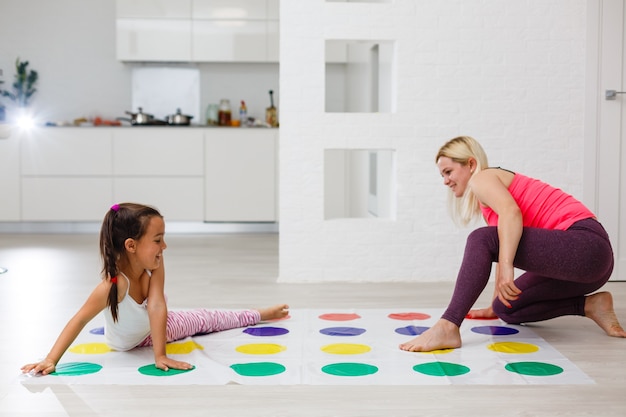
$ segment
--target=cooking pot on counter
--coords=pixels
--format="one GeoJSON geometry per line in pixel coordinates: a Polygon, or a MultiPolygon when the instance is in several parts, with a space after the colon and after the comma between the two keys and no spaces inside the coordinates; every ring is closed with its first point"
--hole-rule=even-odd
{"type": "Polygon", "coordinates": [[[122,120],[129,121],[133,125],[148,125],[155,124],[155,120],[152,114],[143,113],[142,109],[140,106],[138,109],[138,113],[133,113],[129,111],[124,112],[132,117],[130,118],[117,118],[118,120],[122,120]]]}
{"type": "Polygon", "coordinates": [[[189,125],[193,116],[182,114],[181,110],[182,109],[178,108],[175,114],[166,116],[165,121],[170,125],[189,125]]]}

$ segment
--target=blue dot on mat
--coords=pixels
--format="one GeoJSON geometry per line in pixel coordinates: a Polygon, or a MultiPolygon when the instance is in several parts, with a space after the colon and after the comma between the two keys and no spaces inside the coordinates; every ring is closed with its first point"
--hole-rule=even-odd
{"type": "Polygon", "coordinates": [[[320,330],[320,333],[331,336],[357,336],[362,334],[366,332],[366,330],[361,328],[349,327],[332,327],[330,328],[325,328],[320,330]]]}
{"type": "Polygon", "coordinates": [[[509,328],[511,327],[497,326],[478,326],[471,328],[471,331],[476,333],[490,335],[496,335],[500,336],[505,335],[510,335],[519,333],[518,329],[509,328]]]}
{"type": "Polygon", "coordinates": [[[98,327],[100,328],[95,328],[90,330],[89,332],[92,334],[100,335],[104,335],[104,327],[98,327]]]}
{"type": "Polygon", "coordinates": [[[420,335],[425,331],[429,329],[429,327],[421,326],[417,326],[409,325],[411,326],[402,327],[395,329],[395,332],[399,334],[410,336],[415,336],[420,335]]]}
{"type": "Polygon", "coordinates": [[[255,327],[253,328],[246,328],[243,332],[250,335],[255,336],[276,336],[283,335],[289,333],[289,330],[284,328],[272,327],[255,327]]]}

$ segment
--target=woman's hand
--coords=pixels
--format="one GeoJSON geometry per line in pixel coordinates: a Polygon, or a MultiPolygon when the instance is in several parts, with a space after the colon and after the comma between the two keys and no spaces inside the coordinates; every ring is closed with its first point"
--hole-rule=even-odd
{"type": "Polygon", "coordinates": [[[179,361],[171,359],[166,356],[162,356],[155,360],[155,366],[160,369],[164,371],[168,371],[170,369],[185,370],[189,370],[194,368],[194,366],[186,362],[179,361]]]}
{"type": "Polygon", "coordinates": [[[56,367],[56,363],[47,358],[39,362],[31,364],[24,365],[21,369],[22,373],[27,373],[36,374],[40,373],[43,375],[47,375],[55,371],[56,367]]]}
{"type": "Polygon", "coordinates": [[[495,290],[497,297],[506,307],[511,308],[510,300],[511,301],[517,300],[521,292],[514,282],[514,269],[512,265],[501,265],[499,264],[496,270],[496,277],[495,290]]]}

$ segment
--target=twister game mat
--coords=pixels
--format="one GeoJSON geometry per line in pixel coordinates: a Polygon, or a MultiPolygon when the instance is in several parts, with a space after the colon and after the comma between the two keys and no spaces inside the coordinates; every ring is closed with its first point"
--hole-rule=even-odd
{"type": "Polygon", "coordinates": [[[310,310],[292,310],[286,319],[189,338],[167,344],[167,353],[173,358],[191,363],[195,367],[188,371],[161,371],[154,366],[152,348],[139,348],[126,352],[114,352],[104,343],[103,328],[99,326],[98,318],[90,323],[62,358],[55,373],[45,376],[20,375],[19,382],[26,384],[213,385],[232,384],[257,385],[421,385],[480,384],[484,385],[523,384],[594,384],[593,380],[531,330],[523,326],[508,325],[499,320],[465,320],[461,328],[463,347],[424,353],[400,351],[398,345],[414,337],[433,325],[444,309],[422,309],[413,311],[377,309],[340,310],[336,309],[310,310]]]}

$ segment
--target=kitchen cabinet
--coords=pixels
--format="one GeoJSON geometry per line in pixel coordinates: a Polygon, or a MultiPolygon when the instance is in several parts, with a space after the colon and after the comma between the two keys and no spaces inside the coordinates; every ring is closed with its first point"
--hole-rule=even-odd
{"type": "Polygon", "coordinates": [[[19,134],[21,174],[21,221],[78,221],[101,220],[103,213],[102,207],[106,207],[110,203],[112,196],[110,178],[112,171],[111,132],[107,129],[90,132],[73,128],[57,128],[53,129],[37,129],[19,134]]]}
{"type": "Polygon", "coordinates": [[[145,126],[140,127],[44,127],[13,135],[8,139],[0,139],[0,184],[3,194],[0,209],[0,221],[73,221],[100,222],[109,206],[115,202],[132,201],[156,206],[168,221],[245,222],[276,222],[276,175],[277,129],[253,129],[145,126]]]}
{"type": "Polygon", "coordinates": [[[68,177],[23,177],[21,186],[22,190],[22,213],[21,220],[26,221],[101,221],[105,213],[105,208],[111,205],[112,197],[111,182],[109,177],[68,177]]]}
{"type": "Polygon", "coordinates": [[[278,0],[193,0],[192,9],[193,23],[192,36],[192,57],[194,61],[229,62],[278,62],[278,0]]]}
{"type": "Polygon", "coordinates": [[[216,20],[193,20],[193,44],[192,53],[194,61],[229,62],[268,62],[268,45],[266,33],[266,21],[241,20],[235,25],[228,24],[224,21],[216,20]]]}
{"type": "Polygon", "coordinates": [[[117,59],[123,61],[153,61],[186,62],[191,61],[191,0],[116,0],[116,51],[117,59]]]}
{"type": "Polygon", "coordinates": [[[204,182],[202,177],[168,177],[158,178],[136,177],[115,177],[113,184],[115,198],[114,201],[123,202],[138,202],[155,206],[162,214],[166,221],[203,221],[204,214],[203,210],[204,204],[204,182]]]}
{"type": "Polygon", "coordinates": [[[163,19],[167,18],[174,19],[189,19],[191,16],[191,10],[192,4],[191,0],[116,0],[116,16],[119,18],[146,18],[163,19]]]}
{"type": "Polygon", "coordinates": [[[169,19],[117,19],[116,24],[116,47],[117,59],[121,61],[152,61],[185,62],[191,61],[191,21],[187,19],[183,20],[169,19]]]}
{"type": "Polygon", "coordinates": [[[0,220],[16,221],[20,219],[20,181],[19,156],[19,141],[12,129],[7,129],[10,133],[8,138],[0,138],[0,190],[1,194],[0,215],[0,220]]]}
{"type": "Polygon", "coordinates": [[[114,201],[127,201],[144,202],[157,207],[168,220],[193,221],[202,221],[204,214],[204,139],[203,130],[165,127],[142,127],[138,129],[126,129],[114,130],[113,145],[114,152],[113,165],[113,189],[114,201]]]}
{"type": "Polygon", "coordinates": [[[222,130],[219,135],[207,135],[205,150],[205,222],[274,222],[278,219],[276,215],[277,177],[276,172],[277,130],[235,129],[222,130]]]}
{"type": "Polygon", "coordinates": [[[268,4],[267,0],[192,0],[192,15],[194,19],[234,20],[250,19],[263,20],[268,18],[268,4]]]}
{"type": "Polygon", "coordinates": [[[183,176],[196,176],[200,177],[204,175],[203,146],[203,129],[164,127],[144,127],[114,130],[113,143],[114,156],[113,163],[113,173],[117,176],[156,176],[160,177],[183,176]]]}
{"type": "Polygon", "coordinates": [[[181,2],[161,0],[117,0],[116,35],[116,49],[117,59],[123,61],[186,62],[278,62],[279,35],[278,12],[278,0],[186,0],[181,2]]]}

